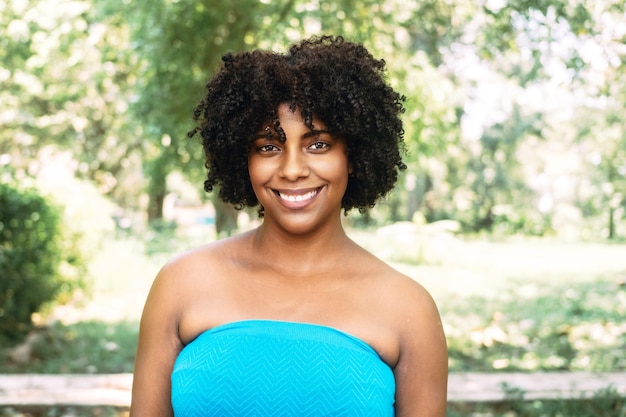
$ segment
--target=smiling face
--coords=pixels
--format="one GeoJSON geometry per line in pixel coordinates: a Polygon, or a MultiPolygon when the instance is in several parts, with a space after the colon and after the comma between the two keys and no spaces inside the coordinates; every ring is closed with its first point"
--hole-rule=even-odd
{"type": "Polygon", "coordinates": [[[278,109],[278,120],[287,140],[282,142],[279,135],[269,124],[262,127],[251,144],[248,160],[248,165],[250,180],[255,193],[264,210],[264,224],[277,226],[291,234],[303,234],[327,225],[340,225],[341,202],[347,186],[349,169],[349,164],[344,141],[330,133],[318,118],[313,119],[313,130],[307,128],[298,108],[292,112],[287,104],[281,104],[278,109]]]}

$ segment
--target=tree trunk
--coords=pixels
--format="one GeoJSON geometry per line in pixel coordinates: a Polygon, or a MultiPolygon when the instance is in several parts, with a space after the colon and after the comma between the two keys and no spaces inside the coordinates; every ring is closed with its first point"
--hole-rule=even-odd
{"type": "Polygon", "coordinates": [[[156,193],[152,192],[154,193],[150,193],[148,206],[147,210],[148,220],[149,223],[153,223],[162,219],[163,217],[163,204],[165,197],[165,193],[156,193]]]}
{"type": "Polygon", "coordinates": [[[163,205],[167,190],[166,181],[169,171],[167,168],[167,155],[164,151],[157,159],[147,162],[146,173],[149,181],[148,188],[149,199],[147,211],[148,219],[148,223],[150,224],[163,219],[163,205]]]}
{"type": "Polygon", "coordinates": [[[615,228],[616,228],[615,223],[615,218],[614,220],[615,214],[615,210],[613,207],[609,207],[608,213],[609,217],[608,222],[608,239],[612,240],[616,237],[615,234],[616,233],[615,228]]]}
{"type": "Polygon", "coordinates": [[[237,219],[238,217],[239,211],[234,208],[231,204],[225,203],[218,198],[214,198],[213,202],[215,209],[215,221],[216,233],[218,238],[230,236],[237,231],[238,227],[237,219]]]}

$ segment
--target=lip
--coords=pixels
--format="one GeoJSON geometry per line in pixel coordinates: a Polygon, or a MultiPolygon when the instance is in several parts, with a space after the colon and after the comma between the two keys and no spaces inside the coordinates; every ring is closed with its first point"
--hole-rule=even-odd
{"type": "Polygon", "coordinates": [[[278,197],[278,201],[284,206],[293,209],[297,209],[306,207],[314,201],[324,188],[324,186],[320,186],[322,187],[295,189],[273,189],[274,194],[278,197]]]}

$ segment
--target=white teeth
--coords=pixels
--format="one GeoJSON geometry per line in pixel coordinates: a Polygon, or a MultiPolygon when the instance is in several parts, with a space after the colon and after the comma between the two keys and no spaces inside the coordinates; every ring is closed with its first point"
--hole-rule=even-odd
{"type": "Polygon", "coordinates": [[[279,196],[283,199],[290,202],[299,202],[313,198],[317,193],[319,191],[315,190],[302,195],[289,195],[283,194],[279,192],[279,196]]]}

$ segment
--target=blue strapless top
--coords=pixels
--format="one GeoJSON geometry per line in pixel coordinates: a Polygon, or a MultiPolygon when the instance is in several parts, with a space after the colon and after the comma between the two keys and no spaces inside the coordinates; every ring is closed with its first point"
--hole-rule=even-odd
{"type": "Polygon", "coordinates": [[[181,351],[175,363],[172,374],[172,405],[176,417],[229,417],[279,417],[313,417],[394,416],[395,382],[393,372],[369,345],[357,338],[341,331],[321,325],[265,320],[248,320],[217,326],[201,334],[181,351]]]}

